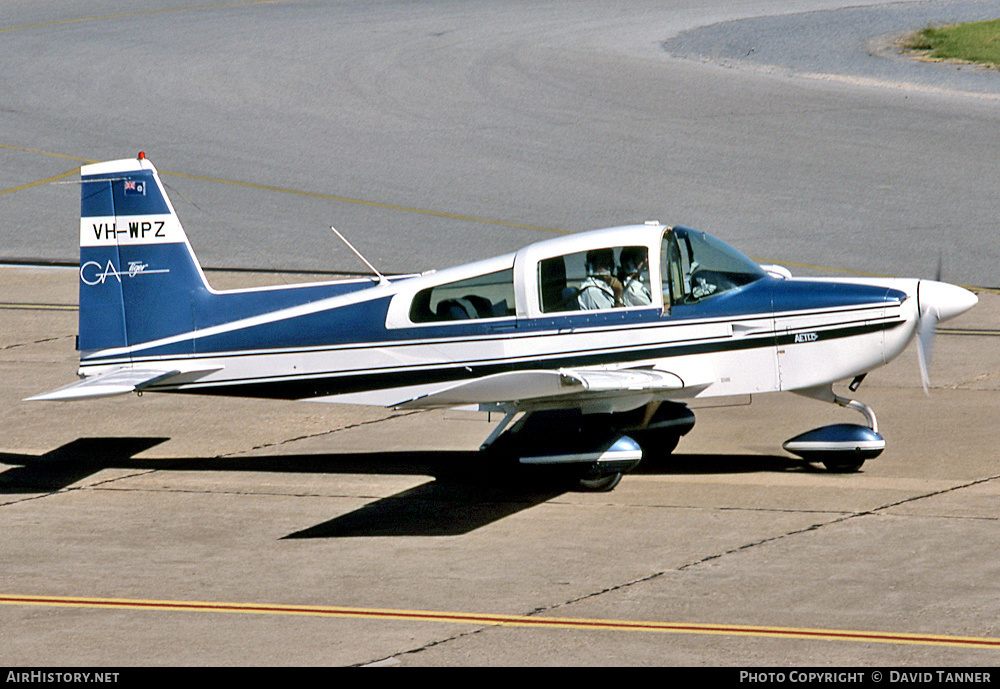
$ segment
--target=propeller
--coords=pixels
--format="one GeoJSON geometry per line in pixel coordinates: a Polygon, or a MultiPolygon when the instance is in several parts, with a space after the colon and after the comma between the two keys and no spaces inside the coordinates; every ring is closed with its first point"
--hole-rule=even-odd
{"type": "Polygon", "coordinates": [[[978,298],[974,293],[961,287],[940,281],[941,273],[941,259],[939,255],[936,280],[919,280],[917,287],[918,325],[918,358],[924,392],[928,393],[929,383],[929,375],[935,331],[939,322],[951,319],[969,310],[978,303],[978,298]]]}

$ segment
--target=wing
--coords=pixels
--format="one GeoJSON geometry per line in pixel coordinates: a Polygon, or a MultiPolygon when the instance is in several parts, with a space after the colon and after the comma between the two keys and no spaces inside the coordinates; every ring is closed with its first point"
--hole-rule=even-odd
{"type": "Polygon", "coordinates": [[[182,376],[187,380],[193,374],[199,375],[221,370],[221,368],[190,370],[123,367],[96,375],[52,391],[28,398],[24,401],[65,401],[98,398],[123,394],[135,391],[140,391],[154,384],[163,383],[182,376]]]}
{"type": "Polygon", "coordinates": [[[418,397],[396,405],[400,409],[437,408],[481,404],[509,405],[524,409],[549,406],[570,407],[629,397],[650,398],[668,396],[690,388],[680,376],[670,372],[649,368],[615,369],[564,369],[554,370],[533,370],[499,373],[460,383],[446,389],[418,397]]]}

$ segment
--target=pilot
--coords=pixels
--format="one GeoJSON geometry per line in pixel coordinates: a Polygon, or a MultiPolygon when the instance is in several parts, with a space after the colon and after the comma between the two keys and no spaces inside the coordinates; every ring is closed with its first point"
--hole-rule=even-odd
{"type": "Polygon", "coordinates": [[[626,247],[621,250],[619,278],[623,285],[623,295],[622,299],[625,306],[638,306],[649,305],[652,301],[649,287],[648,272],[644,281],[643,272],[648,268],[647,261],[647,250],[642,247],[626,247]]]}
{"type": "Polygon", "coordinates": [[[605,309],[623,306],[623,287],[621,281],[613,275],[614,267],[614,252],[612,248],[588,250],[586,257],[586,265],[587,277],[581,284],[577,299],[579,310],[590,310],[605,309]]]}

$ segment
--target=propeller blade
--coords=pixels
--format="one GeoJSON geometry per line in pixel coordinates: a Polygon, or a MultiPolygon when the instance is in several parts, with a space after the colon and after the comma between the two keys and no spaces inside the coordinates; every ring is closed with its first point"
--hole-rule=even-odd
{"type": "Polygon", "coordinates": [[[971,309],[979,301],[975,294],[963,288],[938,281],[920,280],[917,287],[918,319],[918,356],[923,386],[926,393],[929,386],[929,371],[935,330],[939,322],[951,319],[971,309]]]}
{"type": "Polygon", "coordinates": [[[930,381],[929,376],[935,330],[939,321],[938,310],[931,305],[921,310],[918,335],[918,359],[924,392],[928,393],[930,381]]]}

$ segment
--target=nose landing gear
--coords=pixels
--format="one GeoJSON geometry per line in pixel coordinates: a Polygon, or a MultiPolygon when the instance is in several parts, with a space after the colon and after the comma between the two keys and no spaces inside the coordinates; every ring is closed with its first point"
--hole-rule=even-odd
{"type": "MultiPolygon", "coordinates": [[[[832,473],[852,473],[858,471],[866,460],[876,458],[885,449],[885,440],[878,431],[877,420],[871,408],[861,402],[840,396],[833,392],[832,385],[798,391],[801,395],[853,409],[863,415],[867,422],[866,426],[855,424],[836,424],[815,429],[791,438],[781,446],[786,450],[809,462],[820,462],[832,473]]],[[[856,390],[863,376],[859,376],[851,385],[851,391],[856,390]]]]}

